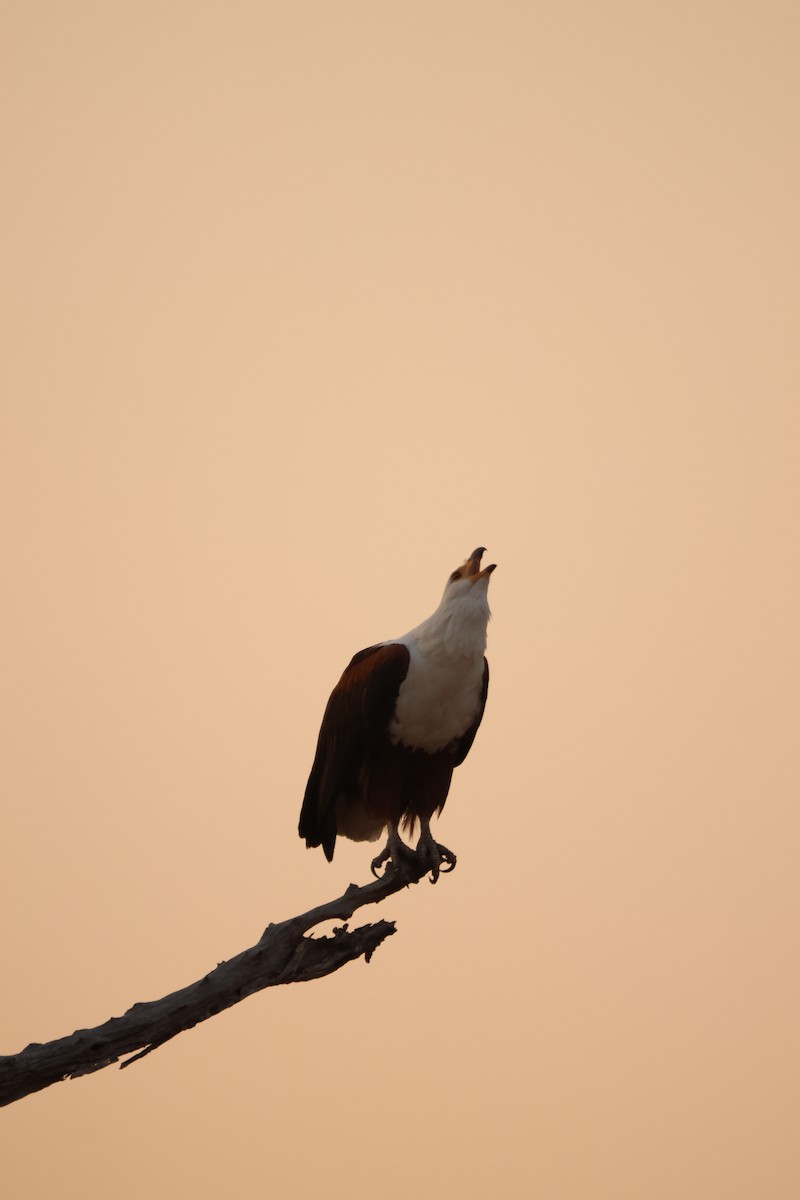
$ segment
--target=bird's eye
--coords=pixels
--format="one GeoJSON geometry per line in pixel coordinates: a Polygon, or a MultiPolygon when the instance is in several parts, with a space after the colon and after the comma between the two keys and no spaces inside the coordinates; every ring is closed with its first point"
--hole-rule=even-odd
{"type": "Polygon", "coordinates": [[[450,578],[450,582],[456,582],[461,576],[461,572],[459,568],[451,574],[450,578]]]}

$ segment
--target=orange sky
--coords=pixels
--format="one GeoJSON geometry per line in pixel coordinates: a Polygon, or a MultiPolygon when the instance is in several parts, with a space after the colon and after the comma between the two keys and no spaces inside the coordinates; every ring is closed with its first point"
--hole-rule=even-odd
{"type": "Polygon", "coordinates": [[[28,1097],[0,1116],[3,1174],[13,1200],[246,1196],[540,1196],[549,1200],[795,1200],[799,1188],[798,884],[798,446],[798,6],[787,3],[205,3],[27,3],[6,2],[0,23],[3,146],[0,419],[3,886],[1,1051],[63,1035],[183,985],[256,940],[264,927],[366,880],[372,848],[341,842],[330,867],[295,836],[299,806],[327,694],[354,650],[407,629],[435,607],[448,573],[479,543],[494,562],[488,715],[438,827],[460,866],[434,889],[424,884],[382,906],[400,930],[374,957],[323,981],[259,994],[120,1073],[114,1069],[28,1097]]]}

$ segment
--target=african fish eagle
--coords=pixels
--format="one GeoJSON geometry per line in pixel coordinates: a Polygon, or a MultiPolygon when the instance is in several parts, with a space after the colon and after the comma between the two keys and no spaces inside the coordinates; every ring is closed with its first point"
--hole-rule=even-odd
{"type": "Polygon", "coordinates": [[[329,862],[333,857],[337,834],[358,841],[376,841],[388,826],[388,845],[371,863],[374,875],[383,864],[406,876],[414,864],[430,871],[432,882],[456,865],[456,855],[432,839],[430,818],[444,808],[454,768],[462,764],[472,745],[483,716],[487,696],[489,672],[485,652],[489,616],[488,583],[496,564],[480,567],[485,548],[479,547],[449,577],[440,604],[432,615],[401,637],[381,642],[357,653],[344,671],[327,704],[300,814],[299,833],[309,847],[322,846],[329,862]],[[400,839],[400,824],[412,831],[418,820],[421,832],[416,853],[400,839]]]}

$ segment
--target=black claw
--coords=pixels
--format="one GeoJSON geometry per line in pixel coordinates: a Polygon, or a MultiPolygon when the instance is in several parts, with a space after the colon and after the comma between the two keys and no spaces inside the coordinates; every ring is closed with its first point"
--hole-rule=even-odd
{"type": "Polygon", "coordinates": [[[386,872],[380,873],[379,869],[387,860],[391,861],[388,853],[386,850],[372,860],[370,870],[375,879],[381,879],[386,872]]]}
{"type": "Polygon", "coordinates": [[[452,872],[455,868],[457,860],[455,855],[446,847],[436,843],[435,846],[439,856],[439,862],[436,869],[436,874],[452,872]]]}

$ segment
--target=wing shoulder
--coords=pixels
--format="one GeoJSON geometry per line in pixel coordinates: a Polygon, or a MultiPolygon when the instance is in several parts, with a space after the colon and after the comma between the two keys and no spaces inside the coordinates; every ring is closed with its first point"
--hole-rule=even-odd
{"type": "Polygon", "coordinates": [[[315,757],[307,785],[300,816],[299,833],[308,846],[323,846],[327,859],[332,859],[336,836],[336,801],[341,792],[354,784],[359,765],[372,738],[387,726],[393,714],[398,692],[408,670],[410,656],[407,647],[401,643],[381,644],[365,648],[354,655],[331,694],[322,720],[315,757]]]}

